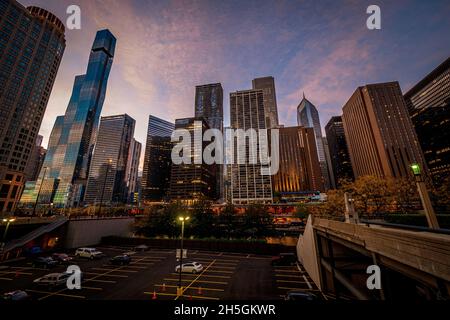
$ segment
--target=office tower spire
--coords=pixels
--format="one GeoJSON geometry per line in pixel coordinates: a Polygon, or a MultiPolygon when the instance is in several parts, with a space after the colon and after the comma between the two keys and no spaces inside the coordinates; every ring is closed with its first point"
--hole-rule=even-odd
{"type": "Polygon", "coordinates": [[[112,64],[115,50],[116,39],[109,30],[102,30],[97,32],[91,51],[86,74],[77,76],[75,78],[72,94],[65,115],[57,118],[49,140],[48,150],[43,167],[46,171],[45,177],[42,169],[38,181],[44,182],[43,199],[51,199],[55,206],[75,206],[79,204],[82,198],[89,169],[90,158],[93,150],[100,115],[105,97],[108,79],[112,64]]]}
{"type": "Polygon", "coordinates": [[[65,29],[63,23],[54,15],[46,10],[36,7],[24,7],[14,0],[1,0],[0,5],[0,28],[1,32],[0,51],[0,212],[13,212],[23,189],[28,164],[33,161],[31,157],[42,121],[65,47],[65,29]]]}

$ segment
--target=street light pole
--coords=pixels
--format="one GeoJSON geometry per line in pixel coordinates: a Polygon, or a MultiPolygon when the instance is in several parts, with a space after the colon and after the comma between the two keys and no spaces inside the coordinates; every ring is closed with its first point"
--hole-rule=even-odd
{"type": "Polygon", "coordinates": [[[10,223],[14,222],[15,220],[15,218],[11,218],[7,219],[2,219],[4,220],[2,221],[7,223],[3,234],[2,241],[2,246],[3,246],[6,240],[7,231],[8,231],[10,223]]]}
{"type": "Polygon", "coordinates": [[[47,169],[47,167],[44,167],[44,170],[40,186],[38,192],[33,209],[33,216],[35,215],[37,206],[39,199],[41,191],[44,181],[47,169]]]}
{"type": "Polygon", "coordinates": [[[419,164],[411,164],[411,168],[415,177],[417,187],[425,213],[429,227],[429,228],[434,229],[439,229],[439,226],[437,218],[431,202],[427,188],[425,183],[422,178],[421,171],[419,164]]]}
{"type": "Polygon", "coordinates": [[[112,161],[113,160],[109,159],[108,162],[106,170],[105,178],[104,178],[102,190],[101,195],[100,203],[99,207],[98,216],[102,215],[101,214],[101,212],[103,201],[104,193],[106,184],[107,176],[109,172],[112,161]]]}
{"type": "Polygon", "coordinates": [[[179,217],[179,221],[180,220],[182,224],[181,231],[181,243],[180,256],[179,273],[179,277],[178,290],[177,295],[180,296],[182,295],[182,276],[183,256],[183,249],[184,233],[184,229],[185,221],[189,220],[189,216],[185,217],[179,217]]]}

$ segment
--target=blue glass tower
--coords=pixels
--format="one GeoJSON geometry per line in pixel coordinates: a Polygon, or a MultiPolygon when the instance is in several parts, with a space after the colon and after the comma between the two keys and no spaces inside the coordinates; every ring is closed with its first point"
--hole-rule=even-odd
{"type": "Polygon", "coordinates": [[[102,30],[97,32],[91,51],[86,74],[77,76],[75,78],[72,94],[65,115],[57,118],[49,140],[48,151],[36,185],[36,190],[43,183],[39,197],[39,203],[45,203],[52,202],[57,207],[78,205],[83,194],[89,169],[90,159],[96,139],[96,135],[100,116],[107,88],[107,82],[113,61],[116,39],[109,30],[102,30]]]}

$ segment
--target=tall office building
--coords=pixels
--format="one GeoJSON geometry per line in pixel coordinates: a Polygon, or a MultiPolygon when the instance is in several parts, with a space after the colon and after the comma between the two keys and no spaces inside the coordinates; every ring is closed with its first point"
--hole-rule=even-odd
{"type": "Polygon", "coordinates": [[[382,177],[412,177],[411,164],[416,163],[423,167],[423,172],[427,172],[423,155],[398,82],[389,82],[387,83],[372,84],[357,88],[343,108],[343,123],[353,169],[356,178],[366,175],[374,175],[382,177]]]}
{"type": "Polygon", "coordinates": [[[331,168],[333,172],[335,180],[336,186],[339,187],[340,185],[340,181],[347,180],[354,180],[353,171],[346,141],[345,136],[344,128],[341,116],[335,116],[330,119],[325,128],[327,143],[328,141],[328,149],[330,154],[331,164],[331,168]]]}
{"type": "MultiPolygon", "coordinates": [[[[124,203],[128,202],[129,196],[128,182],[129,174],[127,166],[133,165],[130,162],[130,148],[133,148],[133,138],[135,126],[135,120],[126,114],[122,115],[108,116],[101,118],[97,139],[90,167],[86,190],[84,200],[85,203],[97,203],[101,202],[108,203],[124,203]]],[[[132,153],[136,151],[131,150],[132,153]]]]}
{"type": "Polygon", "coordinates": [[[317,191],[324,191],[321,179],[321,171],[317,155],[314,128],[297,127],[287,127],[279,128],[279,140],[280,166],[277,174],[273,176],[273,187],[274,195],[279,197],[283,201],[298,201],[317,191]]]}
{"type": "Polygon", "coordinates": [[[171,158],[172,145],[171,136],[175,126],[174,123],[169,122],[151,115],[150,114],[149,118],[143,169],[143,173],[141,181],[141,192],[142,200],[146,202],[151,201],[160,201],[168,197],[172,161],[171,158]]]}
{"type": "Polygon", "coordinates": [[[207,165],[203,160],[201,164],[194,163],[195,156],[202,155],[204,148],[210,143],[203,140],[203,133],[210,128],[204,118],[189,118],[177,119],[175,122],[175,130],[180,129],[188,130],[191,136],[191,146],[189,151],[190,155],[191,164],[172,164],[171,170],[170,187],[169,193],[171,201],[180,201],[189,204],[203,198],[210,199],[214,199],[216,196],[215,188],[216,178],[214,174],[216,171],[216,164],[207,165]],[[201,136],[196,136],[194,133],[195,130],[201,130],[201,136]]]}
{"type": "Polygon", "coordinates": [[[29,160],[25,169],[25,176],[27,181],[35,181],[37,178],[43,164],[45,157],[46,153],[46,149],[42,145],[43,137],[42,135],[38,135],[36,142],[31,152],[29,160]]]}
{"type": "Polygon", "coordinates": [[[271,128],[275,128],[279,126],[276,95],[275,86],[275,82],[273,77],[264,77],[260,78],[252,79],[252,85],[253,89],[259,89],[263,90],[263,94],[265,115],[266,128],[270,129],[271,128]]]}
{"type": "Polygon", "coordinates": [[[322,141],[324,149],[328,172],[329,184],[330,188],[336,189],[336,183],[334,174],[332,168],[331,157],[329,149],[328,142],[326,137],[322,137],[322,141]]]}
{"type": "Polygon", "coordinates": [[[56,207],[71,206],[77,206],[82,200],[88,174],[90,160],[94,146],[100,115],[105,97],[108,79],[112,65],[115,49],[116,39],[109,30],[102,30],[97,32],[91,51],[86,74],[77,76],[75,78],[72,94],[64,116],[58,116],[49,139],[48,150],[36,187],[40,186],[40,180],[44,183],[40,196],[44,199],[50,199],[56,207]]]}
{"type": "Polygon", "coordinates": [[[326,191],[330,188],[330,181],[324,146],[323,147],[322,131],[320,122],[319,113],[317,109],[310,101],[306,99],[303,93],[303,98],[297,108],[297,123],[299,126],[308,127],[314,128],[318,156],[322,174],[322,182],[326,191]]]}
{"type": "Polygon", "coordinates": [[[436,185],[440,185],[444,179],[450,176],[450,57],[449,57],[405,94],[404,97],[422,149],[433,181],[436,185]]]}
{"type": "MultiPolygon", "coordinates": [[[[223,90],[220,83],[213,84],[209,84],[196,86],[195,103],[195,117],[203,117],[211,129],[219,129],[223,134],[223,90]]],[[[223,165],[219,164],[216,167],[217,172],[213,173],[216,177],[216,195],[221,200],[223,199],[224,185],[224,169],[223,165]]]]}
{"type": "Polygon", "coordinates": [[[126,179],[128,194],[128,202],[132,203],[136,197],[136,194],[138,194],[138,178],[140,157],[141,155],[142,144],[133,138],[130,146],[128,155],[126,175],[126,179]]]}
{"type": "MultiPolygon", "coordinates": [[[[231,169],[229,179],[231,198],[232,203],[237,204],[258,203],[267,203],[273,201],[271,175],[261,175],[262,165],[258,156],[252,165],[250,160],[249,143],[246,143],[245,150],[245,154],[238,154],[237,149],[237,139],[233,139],[232,146],[233,150],[233,164],[227,164],[227,169],[231,169]],[[238,157],[241,157],[241,164],[238,163],[238,157]]],[[[264,91],[260,89],[230,92],[230,116],[231,120],[230,125],[231,129],[242,129],[245,131],[249,129],[266,129],[266,120],[264,102],[264,91]]],[[[256,150],[259,150],[259,143],[256,141],[256,150]]]]}
{"type": "Polygon", "coordinates": [[[43,9],[36,7],[25,8],[15,0],[1,0],[0,5],[0,212],[13,211],[22,192],[26,178],[25,171],[35,144],[36,140],[65,47],[65,29],[63,23],[53,14],[43,9]]]}

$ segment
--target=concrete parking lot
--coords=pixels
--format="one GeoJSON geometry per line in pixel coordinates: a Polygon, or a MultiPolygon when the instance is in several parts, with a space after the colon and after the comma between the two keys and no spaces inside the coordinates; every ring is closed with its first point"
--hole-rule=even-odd
{"type": "Polygon", "coordinates": [[[278,267],[271,267],[271,256],[264,256],[260,255],[189,250],[186,261],[197,261],[203,265],[203,271],[197,274],[182,273],[183,296],[177,297],[178,274],[174,270],[177,263],[174,250],[152,249],[148,251],[131,253],[132,261],[130,265],[122,266],[111,265],[108,260],[116,255],[131,251],[130,247],[104,247],[98,247],[106,256],[94,261],[76,257],[71,263],[79,266],[84,275],[84,279],[81,290],[70,290],[66,287],[52,288],[34,286],[33,280],[46,274],[65,271],[66,266],[59,266],[49,270],[41,268],[33,268],[29,260],[18,261],[7,268],[0,268],[0,294],[14,290],[25,290],[35,300],[60,299],[78,299],[101,300],[105,299],[162,300],[178,299],[193,300],[248,300],[255,299],[270,300],[283,298],[287,291],[295,289],[301,289],[320,294],[309,277],[300,266],[278,267]]]}

